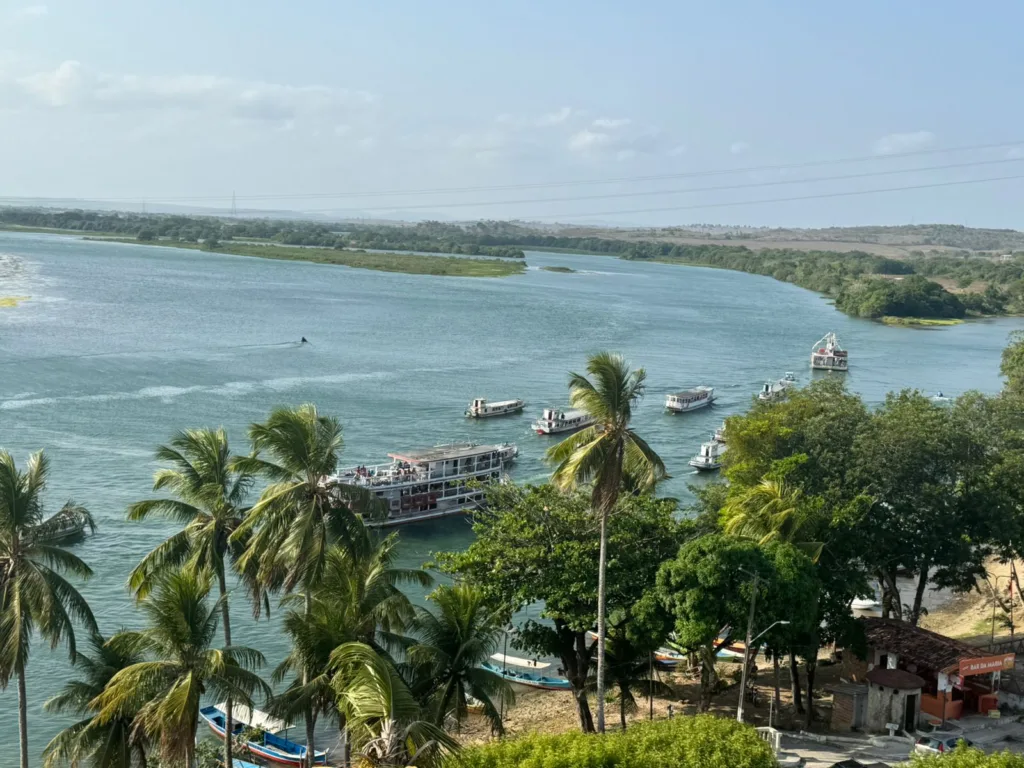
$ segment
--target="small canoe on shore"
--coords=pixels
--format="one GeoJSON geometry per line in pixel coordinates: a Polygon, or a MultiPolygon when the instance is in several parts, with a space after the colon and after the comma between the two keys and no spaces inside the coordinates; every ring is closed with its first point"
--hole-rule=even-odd
{"type": "Polygon", "coordinates": [[[572,686],[566,678],[546,676],[512,669],[505,668],[490,662],[485,662],[480,666],[500,676],[509,682],[542,689],[553,690],[569,690],[572,686]]]}
{"type": "MultiPolygon", "coordinates": [[[[306,746],[293,742],[270,731],[262,730],[260,740],[247,741],[246,746],[252,754],[264,760],[283,765],[300,766],[305,765],[306,746]]],[[[200,709],[200,716],[217,736],[223,739],[225,735],[225,715],[223,710],[214,706],[207,706],[200,709]]],[[[240,720],[233,720],[233,735],[238,736],[250,728],[250,724],[240,720]]],[[[314,763],[325,766],[327,754],[325,751],[316,750],[314,763]]],[[[264,716],[263,712],[253,711],[257,715],[264,716]]],[[[240,761],[234,761],[237,767],[240,761]]]]}

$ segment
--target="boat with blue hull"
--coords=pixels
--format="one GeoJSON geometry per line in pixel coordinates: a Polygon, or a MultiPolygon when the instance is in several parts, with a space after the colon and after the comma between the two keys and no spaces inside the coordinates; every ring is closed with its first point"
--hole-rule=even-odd
{"type": "MultiPolygon", "coordinates": [[[[247,741],[245,745],[254,756],[281,765],[301,766],[305,764],[306,746],[296,743],[276,734],[274,731],[287,729],[287,724],[270,717],[256,710],[250,711],[243,707],[233,708],[233,736],[238,736],[253,728],[261,733],[260,739],[247,741]],[[263,728],[263,724],[273,724],[270,730],[263,728]]],[[[207,706],[200,709],[200,716],[220,739],[225,737],[225,715],[223,706],[207,706]]],[[[327,751],[316,750],[314,754],[314,764],[325,765],[327,760],[327,751]]],[[[236,768],[245,768],[247,764],[242,761],[234,760],[236,768]]]]}
{"type": "Polygon", "coordinates": [[[505,668],[490,662],[484,662],[481,667],[498,675],[509,682],[542,689],[553,690],[569,690],[572,686],[567,679],[559,677],[551,677],[528,672],[505,668]]]}

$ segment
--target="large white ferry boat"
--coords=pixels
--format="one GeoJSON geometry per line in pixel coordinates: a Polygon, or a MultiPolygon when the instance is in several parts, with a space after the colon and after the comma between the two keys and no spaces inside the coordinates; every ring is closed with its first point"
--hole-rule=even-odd
{"type": "Polygon", "coordinates": [[[823,370],[848,371],[848,352],[841,347],[835,333],[829,332],[813,346],[810,359],[812,369],[823,370]]]}
{"type": "Polygon", "coordinates": [[[365,487],[387,503],[386,518],[367,522],[371,527],[387,527],[456,514],[481,507],[484,502],[485,486],[503,480],[506,470],[518,454],[517,445],[508,443],[500,444],[450,443],[422,450],[390,453],[391,463],[342,469],[331,479],[342,483],[365,487]]]}
{"type": "Polygon", "coordinates": [[[716,439],[701,444],[699,453],[689,461],[689,465],[695,468],[699,471],[707,471],[718,470],[721,466],[721,458],[727,448],[725,444],[716,439]]]}
{"type": "Polygon", "coordinates": [[[507,415],[521,412],[525,406],[525,402],[521,399],[516,399],[493,402],[489,402],[483,398],[475,398],[466,410],[465,415],[471,418],[484,418],[507,415]]]}
{"type": "Polygon", "coordinates": [[[547,408],[543,410],[541,418],[532,423],[532,427],[538,434],[545,435],[578,430],[594,424],[595,420],[591,415],[581,410],[563,410],[551,408],[547,408]]]}
{"type": "Polygon", "coordinates": [[[787,372],[783,378],[773,382],[765,382],[757,398],[763,401],[770,401],[778,399],[795,383],[795,375],[791,372],[787,372]]]}
{"type": "Polygon", "coordinates": [[[698,386],[692,389],[674,393],[667,395],[665,406],[667,410],[678,413],[696,410],[710,405],[715,401],[714,388],[707,386],[698,386]]]}

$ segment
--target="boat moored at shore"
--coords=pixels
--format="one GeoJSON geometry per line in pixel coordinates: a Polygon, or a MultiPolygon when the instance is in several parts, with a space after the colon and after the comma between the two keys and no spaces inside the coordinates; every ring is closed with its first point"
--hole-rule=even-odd
{"type": "Polygon", "coordinates": [[[713,404],[715,397],[713,387],[700,385],[692,389],[669,394],[666,398],[665,408],[674,413],[679,413],[693,411],[713,404]]]}
{"type": "Polygon", "coordinates": [[[848,352],[841,347],[835,332],[829,332],[813,346],[810,358],[811,368],[817,370],[842,371],[848,371],[848,352]]]}
{"type": "Polygon", "coordinates": [[[595,419],[589,414],[581,410],[563,410],[551,408],[545,408],[540,419],[533,422],[532,427],[538,434],[546,435],[582,429],[595,423],[595,419]]]}
{"type": "MultiPolygon", "coordinates": [[[[232,709],[233,739],[253,731],[260,734],[258,739],[254,738],[246,741],[245,746],[252,754],[264,760],[281,765],[301,766],[306,764],[307,747],[277,734],[290,728],[287,723],[257,710],[251,710],[236,703],[232,709]]],[[[208,726],[214,734],[223,740],[226,732],[226,703],[215,706],[205,706],[200,711],[200,717],[208,726]]],[[[327,751],[314,750],[314,764],[325,765],[327,761],[327,751]]],[[[236,767],[240,763],[235,761],[236,767]]]]}
{"type": "Polygon", "coordinates": [[[386,504],[386,516],[381,519],[368,520],[367,524],[373,527],[386,527],[458,514],[483,506],[486,485],[502,481],[506,471],[518,454],[517,445],[508,443],[498,444],[452,443],[421,450],[390,453],[391,463],[372,466],[362,465],[341,470],[330,479],[338,483],[365,487],[386,504]]]}
{"type": "Polygon", "coordinates": [[[465,416],[471,418],[487,418],[514,414],[522,412],[526,402],[521,399],[515,399],[493,402],[489,402],[484,398],[475,398],[465,412],[465,416]]]}

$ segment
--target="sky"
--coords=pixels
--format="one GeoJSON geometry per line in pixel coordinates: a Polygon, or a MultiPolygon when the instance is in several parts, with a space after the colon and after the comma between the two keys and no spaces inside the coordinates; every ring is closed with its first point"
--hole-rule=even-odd
{"type": "Polygon", "coordinates": [[[291,209],[318,214],[457,219],[494,218],[648,226],[702,223],[762,226],[832,226],[936,222],[1024,229],[1024,178],[981,181],[1024,174],[1024,59],[1019,40],[1024,4],[1010,0],[823,3],[817,0],[672,1],[476,0],[350,2],[346,0],[0,0],[0,203],[27,197],[102,199],[127,210],[158,202],[226,209],[234,193],[239,209],[291,209]]]}

